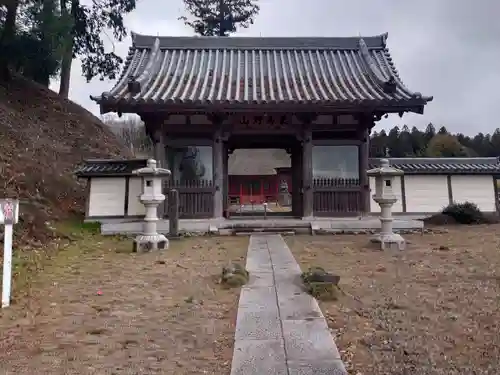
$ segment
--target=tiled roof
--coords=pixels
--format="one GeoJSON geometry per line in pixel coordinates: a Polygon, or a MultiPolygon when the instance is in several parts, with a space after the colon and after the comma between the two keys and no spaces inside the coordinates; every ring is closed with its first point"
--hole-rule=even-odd
{"type": "MultiPolygon", "coordinates": [[[[389,158],[390,164],[393,167],[404,171],[405,174],[500,174],[500,163],[498,158],[492,157],[487,158],[389,158]]],[[[370,169],[380,166],[380,159],[370,159],[369,164],[370,169]]]]}
{"type": "Polygon", "coordinates": [[[147,159],[114,160],[108,159],[88,159],[78,166],[75,172],[77,177],[88,177],[111,176],[122,176],[131,175],[134,170],[147,166],[147,159]]]}
{"type": "MultiPolygon", "coordinates": [[[[405,172],[405,174],[480,174],[491,175],[500,174],[500,161],[496,158],[389,158],[390,165],[405,172]]],[[[80,177],[119,176],[131,175],[133,170],[146,166],[147,159],[133,159],[129,160],[87,160],[77,168],[76,175],[80,177]]],[[[274,168],[289,165],[288,156],[286,153],[276,152],[273,150],[257,150],[260,151],[267,151],[256,157],[251,158],[262,162],[262,166],[244,167],[242,171],[238,173],[238,165],[252,164],[261,165],[258,163],[248,163],[248,154],[244,153],[238,156],[237,149],[234,154],[237,158],[232,158],[232,166],[229,170],[229,174],[275,174],[274,168]]],[[[369,169],[377,168],[380,164],[380,158],[371,158],[369,161],[369,169]]]]}
{"type": "Polygon", "coordinates": [[[344,106],[367,105],[390,107],[394,109],[422,112],[424,106],[433,97],[423,97],[420,93],[411,91],[404,85],[399,76],[386,46],[386,34],[374,37],[314,38],[184,37],[161,37],[133,34],[131,47],[120,79],[112,90],[92,99],[101,104],[101,108],[110,106],[148,104],[186,104],[199,105],[216,103],[227,104],[259,104],[306,103],[344,106]]]}

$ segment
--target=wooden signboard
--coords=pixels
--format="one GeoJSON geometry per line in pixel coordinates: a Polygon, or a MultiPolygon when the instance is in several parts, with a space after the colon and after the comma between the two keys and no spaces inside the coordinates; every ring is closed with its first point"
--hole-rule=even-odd
{"type": "Polygon", "coordinates": [[[243,114],[234,116],[231,122],[235,130],[281,130],[289,128],[292,124],[292,115],[282,114],[274,114],[254,115],[243,114]]]}

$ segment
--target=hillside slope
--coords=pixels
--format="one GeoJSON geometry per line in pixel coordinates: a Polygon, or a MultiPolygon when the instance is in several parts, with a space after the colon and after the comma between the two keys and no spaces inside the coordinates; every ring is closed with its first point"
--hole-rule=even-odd
{"type": "Polygon", "coordinates": [[[85,194],[83,182],[77,181],[72,174],[77,164],[86,158],[114,157],[118,158],[129,157],[131,153],[100,120],[85,109],[71,101],[59,98],[53,91],[21,78],[16,78],[6,86],[0,85],[0,198],[8,197],[21,199],[20,217],[22,222],[17,231],[17,240],[23,242],[43,242],[51,236],[50,223],[77,215],[83,211],[85,194]]]}

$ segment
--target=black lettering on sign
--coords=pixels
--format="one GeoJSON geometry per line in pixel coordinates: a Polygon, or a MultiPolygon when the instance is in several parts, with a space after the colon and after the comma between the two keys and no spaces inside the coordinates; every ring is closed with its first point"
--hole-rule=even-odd
{"type": "Polygon", "coordinates": [[[250,123],[249,119],[245,116],[242,116],[240,120],[240,124],[247,125],[251,124],[250,123]]]}
{"type": "Polygon", "coordinates": [[[255,116],[254,119],[254,124],[261,125],[262,125],[263,121],[263,116],[255,116]]]}

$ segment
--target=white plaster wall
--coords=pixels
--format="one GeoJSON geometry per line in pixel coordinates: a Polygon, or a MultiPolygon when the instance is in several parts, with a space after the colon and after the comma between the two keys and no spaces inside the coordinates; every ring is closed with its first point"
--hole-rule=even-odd
{"type": "Polygon", "coordinates": [[[495,195],[494,185],[492,176],[474,175],[458,175],[456,176],[451,176],[452,194],[454,202],[461,203],[468,201],[476,204],[483,212],[496,212],[495,195]]]}
{"type": "Polygon", "coordinates": [[[145,208],[143,204],[139,201],[139,197],[142,193],[142,178],[138,177],[131,177],[129,181],[128,209],[128,216],[141,216],[145,215],[145,208]]]}
{"type": "Polygon", "coordinates": [[[105,178],[90,178],[90,186],[88,216],[124,216],[125,188],[125,177],[107,177],[105,178]]]}
{"type": "MultiPolygon", "coordinates": [[[[397,213],[403,212],[402,199],[402,193],[401,178],[396,176],[393,183],[393,191],[397,198],[397,202],[394,204],[392,212],[397,213]]],[[[371,212],[380,212],[380,206],[373,200],[373,196],[375,193],[375,177],[369,177],[370,191],[370,208],[371,212]]]]}
{"type": "Polygon", "coordinates": [[[432,213],[439,212],[449,204],[448,188],[446,175],[405,175],[405,184],[406,206],[408,213],[432,213]]]}

